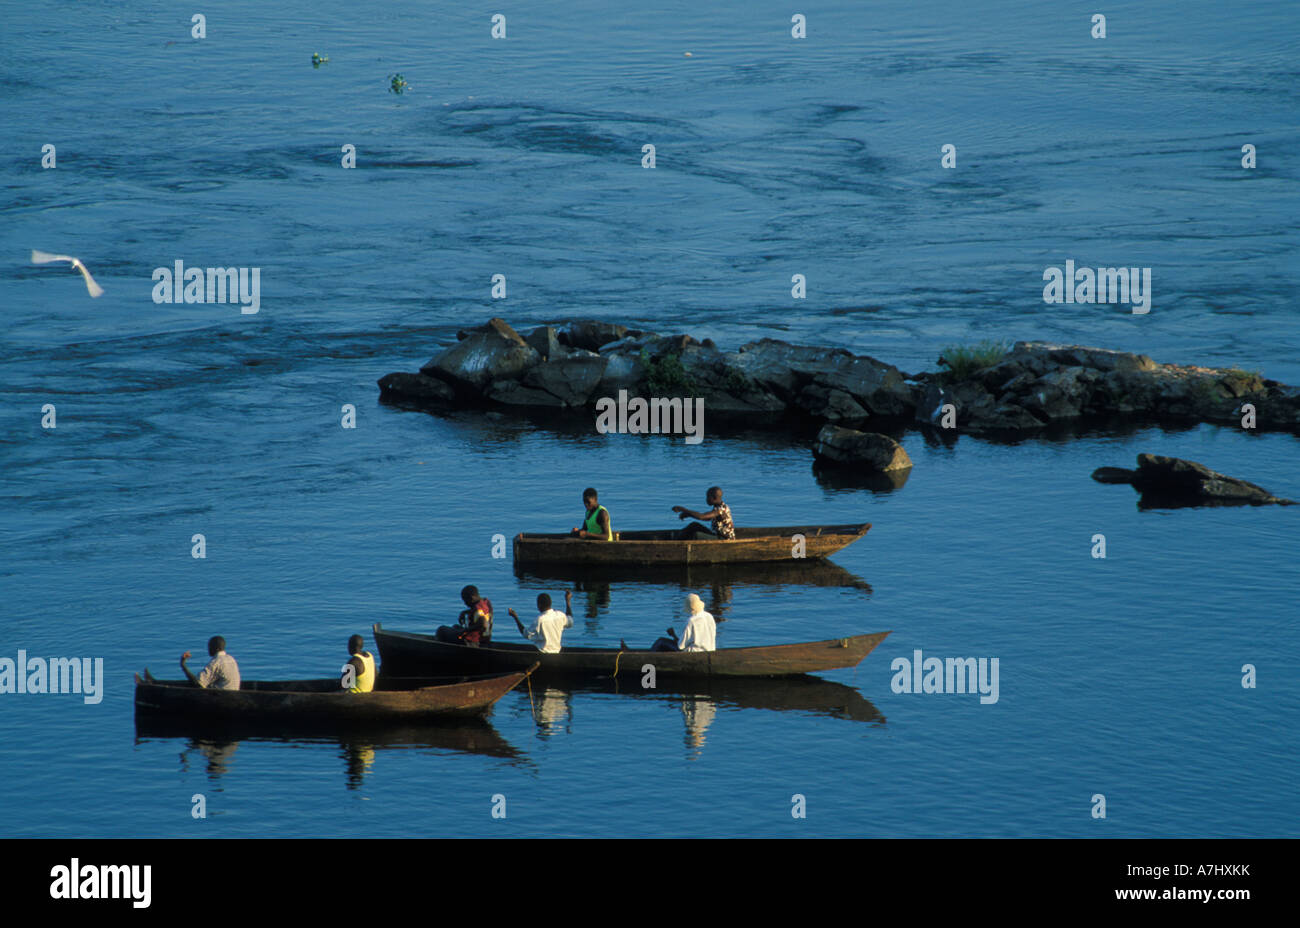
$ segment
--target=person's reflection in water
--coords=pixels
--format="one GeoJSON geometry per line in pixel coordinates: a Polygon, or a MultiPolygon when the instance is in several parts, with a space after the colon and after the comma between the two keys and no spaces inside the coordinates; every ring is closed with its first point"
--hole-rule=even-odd
{"type": "Polygon", "coordinates": [[[710,593],[710,601],[708,610],[714,617],[717,622],[724,621],[728,605],[732,599],[733,591],[730,582],[715,579],[711,584],[710,593]]]}
{"type": "Polygon", "coordinates": [[[538,738],[548,738],[560,733],[571,733],[571,695],[569,691],[548,687],[536,693],[535,706],[535,719],[538,729],[538,738]]]}
{"type": "Polygon", "coordinates": [[[231,760],[239,742],[224,742],[190,739],[187,749],[181,753],[182,770],[188,770],[190,752],[197,750],[206,760],[206,773],[210,779],[216,781],[228,771],[231,760]]]}
{"type": "Polygon", "coordinates": [[[586,619],[585,628],[590,634],[599,631],[599,616],[602,611],[608,611],[610,604],[611,583],[607,582],[598,582],[578,580],[574,582],[574,592],[584,592],[586,596],[586,607],[584,613],[586,619]]]}
{"type": "Polygon", "coordinates": [[[706,740],[705,735],[717,712],[717,706],[709,696],[692,696],[682,698],[681,708],[685,723],[685,735],[684,742],[687,748],[687,760],[694,760],[700,758],[706,740]]]}
{"type": "Polygon", "coordinates": [[[358,790],[362,785],[366,775],[371,771],[375,758],[375,751],[372,745],[362,743],[354,744],[349,743],[343,745],[343,754],[346,765],[346,787],[351,790],[358,790]]]}

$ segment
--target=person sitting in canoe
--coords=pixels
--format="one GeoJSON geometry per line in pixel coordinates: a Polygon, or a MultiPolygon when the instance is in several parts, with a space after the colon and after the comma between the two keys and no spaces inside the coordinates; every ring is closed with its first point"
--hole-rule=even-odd
{"type": "Polygon", "coordinates": [[[540,653],[559,653],[561,649],[561,637],[564,629],[574,627],[571,607],[572,591],[565,591],[565,612],[561,613],[552,608],[552,598],[544,592],[537,597],[538,617],[532,629],[525,628],[514,609],[508,609],[509,615],[514,619],[521,634],[536,643],[540,653]]]}
{"type": "Polygon", "coordinates": [[[687,596],[687,608],[690,616],[684,633],[679,640],[674,629],[670,627],[666,630],[669,637],[657,639],[651,647],[650,651],[716,651],[716,623],[712,615],[704,610],[703,602],[696,594],[692,593],[687,596]]]}
{"type": "Polygon", "coordinates": [[[677,512],[680,519],[690,518],[700,520],[685,527],[681,533],[682,539],[693,539],[701,536],[734,541],[736,535],[729,506],[723,502],[723,491],[719,486],[713,486],[706,491],[706,502],[711,508],[703,513],[693,511],[681,506],[672,506],[672,511],[677,512]],[[711,521],[711,528],[699,523],[703,521],[711,521]]]}
{"type": "Polygon", "coordinates": [[[376,677],[374,657],[370,652],[363,650],[364,640],[361,635],[354,634],[349,639],[347,644],[350,658],[343,668],[341,684],[348,693],[368,693],[373,691],[376,677]]]}
{"type": "Polygon", "coordinates": [[[225,650],[226,642],[222,636],[213,636],[208,643],[208,652],[211,657],[210,661],[197,677],[187,667],[186,662],[193,654],[188,650],[180,657],[180,666],[190,683],[201,688],[236,690],[240,689],[240,675],[237,663],[225,650]]]}
{"type": "Polygon", "coordinates": [[[440,626],[436,633],[437,640],[451,643],[460,643],[475,647],[485,644],[490,644],[492,628],[493,609],[489,600],[481,596],[476,586],[468,585],[461,590],[461,597],[467,608],[458,615],[458,626],[440,626]]]}
{"type": "Polygon", "coordinates": [[[609,514],[607,509],[599,504],[597,490],[589,487],[583,491],[583,501],[586,508],[586,516],[581,527],[576,527],[571,530],[571,534],[579,538],[610,541],[614,538],[609,514]]]}

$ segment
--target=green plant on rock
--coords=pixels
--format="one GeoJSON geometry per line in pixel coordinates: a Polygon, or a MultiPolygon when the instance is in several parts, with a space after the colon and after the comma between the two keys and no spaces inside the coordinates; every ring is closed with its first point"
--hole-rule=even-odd
{"type": "Polygon", "coordinates": [[[734,396],[742,395],[749,392],[753,386],[752,382],[740,369],[733,367],[727,367],[725,375],[721,382],[721,386],[724,391],[734,396]]]}
{"type": "Polygon", "coordinates": [[[670,396],[688,394],[695,392],[695,385],[682,363],[679,354],[666,354],[657,359],[651,359],[647,350],[643,348],[640,354],[640,362],[645,372],[645,381],[652,394],[658,396],[670,396]]]}
{"type": "Polygon", "coordinates": [[[984,340],[970,345],[947,346],[943,349],[939,361],[940,365],[948,369],[942,374],[945,381],[951,383],[965,380],[979,371],[997,364],[1007,354],[1011,346],[1006,341],[984,340]]]}
{"type": "Polygon", "coordinates": [[[1200,376],[1191,380],[1188,390],[1189,397],[1196,402],[1202,404],[1215,404],[1227,398],[1227,393],[1217,378],[1210,376],[1200,376]]]}

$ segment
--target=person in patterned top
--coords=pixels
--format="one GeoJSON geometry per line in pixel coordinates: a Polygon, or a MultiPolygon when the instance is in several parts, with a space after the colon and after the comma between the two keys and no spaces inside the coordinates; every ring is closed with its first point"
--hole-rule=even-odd
{"type": "Polygon", "coordinates": [[[491,644],[493,609],[490,600],[481,596],[476,586],[468,585],[461,590],[461,598],[467,608],[460,613],[457,626],[442,626],[437,629],[436,637],[439,641],[463,644],[474,647],[491,644]]]}
{"type": "Polygon", "coordinates": [[[731,513],[728,505],[723,502],[723,490],[719,487],[715,486],[708,489],[705,502],[711,507],[707,512],[696,512],[681,506],[673,506],[671,511],[678,512],[680,520],[690,518],[703,521],[710,520],[711,528],[697,522],[693,522],[682,530],[681,536],[684,540],[702,537],[724,540],[734,540],[736,536],[731,513]]]}

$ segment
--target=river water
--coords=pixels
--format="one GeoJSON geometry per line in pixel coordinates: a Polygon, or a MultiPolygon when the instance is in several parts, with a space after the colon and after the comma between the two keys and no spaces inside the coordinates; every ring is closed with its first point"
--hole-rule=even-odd
{"type": "Polygon", "coordinates": [[[676,2],[653,11],[583,2],[507,8],[507,38],[493,41],[488,13],[407,3],[237,3],[207,12],[206,38],[191,38],[190,11],[163,4],[8,6],[0,32],[0,109],[9,155],[0,166],[3,324],[0,349],[0,654],[103,658],[104,698],[0,693],[0,834],[8,836],[700,835],[865,836],[1297,836],[1295,715],[1300,708],[1300,581],[1295,508],[1139,510],[1131,488],[1094,484],[1088,473],[1147,451],[1185,457],[1300,498],[1296,436],[1207,426],[995,442],[902,436],[916,467],[903,488],[881,493],[813,473],[807,437],[750,432],[685,443],[469,411],[442,418],[378,404],[377,377],[419,367],[463,326],[499,314],[518,326],[584,316],[712,338],[728,349],[762,336],[847,347],[917,371],[955,342],[1041,338],[1141,351],[1158,360],[1239,366],[1297,384],[1297,15],[1293,3],[1110,3],[1106,39],[1090,38],[1091,12],[1045,3],[824,4],[808,11],[807,39],[790,38],[790,6],[760,0],[729,12],[676,2]],[[491,538],[576,525],[582,487],[596,485],[620,529],[672,524],[671,504],[700,508],[708,485],[721,483],[740,525],[870,521],[874,529],[817,577],[635,578],[577,592],[571,644],[645,643],[682,621],[682,595],[696,590],[722,616],[721,647],[893,631],[859,667],[806,683],[643,693],[631,684],[511,692],[484,726],[406,730],[351,738],[252,737],[228,743],[135,728],[130,673],[177,676],[177,656],[222,633],[247,679],[331,676],[371,622],[424,632],[455,617],[461,585],[476,583],[498,608],[498,637],[515,638],[505,607],[527,614],[538,591],[561,595],[565,579],[516,574],[491,538]],[[1152,267],[1152,309],[1042,302],[1042,271],[1069,258],[1079,265],[1152,267]],[[260,267],[260,307],[153,302],[153,270],[186,265],[260,267]],[[999,659],[999,695],[894,693],[891,662],[922,655],[999,659]],[[31,248],[81,257],[107,293],[92,302],[74,271],[27,264],[31,248]],[[791,275],[806,275],[807,299],[791,299],[791,275]],[[492,275],[506,275],[507,299],[491,300],[492,275]],[[956,145],[957,168],[939,167],[943,144],[956,145]],[[1242,144],[1257,146],[1257,168],[1242,168],[1242,144]],[[356,145],[357,169],[339,166],[345,144],[356,145]],[[341,428],[343,404],[356,406],[357,428],[341,428]],[[57,168],[41,169],[44,144],[56,146],[57,168]]]}

